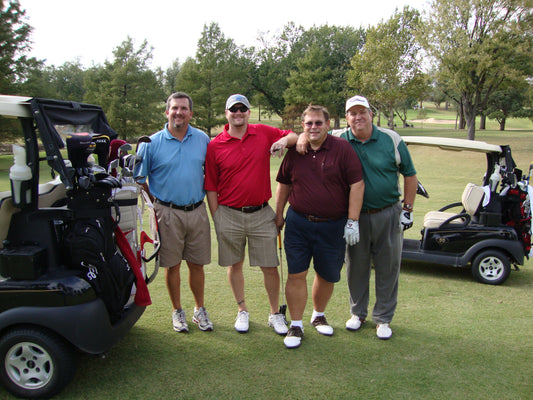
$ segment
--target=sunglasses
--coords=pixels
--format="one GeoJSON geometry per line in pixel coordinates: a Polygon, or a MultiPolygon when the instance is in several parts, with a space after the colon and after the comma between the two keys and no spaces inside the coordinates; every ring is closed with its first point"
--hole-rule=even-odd
{"type": "Polygon", "coordinates": [[[324,123],[324,121],[308,121],[304,123],[307,127],[312,127],[314,125],[318,127],[321,127],[324,123]]]}
{"type": "Polygon", "coordinates": [[[235,112],[239,111],[243,113],[248,111],[248,108],[245,106],[233,106],[228,110],[232,113],[237,113],[235,112]]]}

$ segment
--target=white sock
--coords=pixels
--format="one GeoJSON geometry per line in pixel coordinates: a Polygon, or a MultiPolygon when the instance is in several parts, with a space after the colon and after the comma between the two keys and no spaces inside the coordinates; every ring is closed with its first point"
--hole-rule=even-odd
{"type": "Polygon", "coordinates": [[[302,320],[297,320],[299,321],[291,321],[291,322],[290,326],[293,327],[293,326],[296,327],[300,327],[303,331],[303,324],[302,320]]]}
{"type": "Polygon", "coordinates": [[[318,312],[315,310],[313,310],[311,321],[312,320],[313,322],[316,317],[324,316],[326,314],[323,312],[318,312]]]}

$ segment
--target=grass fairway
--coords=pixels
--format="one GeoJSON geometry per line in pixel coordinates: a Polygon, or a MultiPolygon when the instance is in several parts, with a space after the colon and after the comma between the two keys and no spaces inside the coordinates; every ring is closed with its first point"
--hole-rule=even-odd
{"type": "MultiPolygon", "coordinates": [[[[128,335],[103,358],[82,355],[75,379],[56,399],[86,399],[90,400],[127,399],[452,399],[530,399],[533,391],[533,334],[531,328],[533,317],[533,263],[530,259],[520,271],[512,271],[508,280],[501,286],[484,285],[474,281],[469,270],[413,263],[402,264],[398,308],[392,324],[393,336],[388,342],[377,339],[374,324],[370,321],[357,333],[345,331],[344,324],[349,315],[347,284],[343,273],[327,309],[328,320],[336,330],[333,337],[320,336],[308,323],[313,308],[309,299],[305,314],[305,338],[300,349],[289,350],[284,347],[282,339],[267,326],[268,306],[261,273],[258,268],[245,268],[246,298],[251,317],[250,333],[240,335],[232,328],[237,309],[226,278],[226,270],[217,265],[217,242],[213,231],[213,262],[206,267],[206,305],[216,328],[211,332],[201,332],[191,323],[193,300],[187,285],[188,274],[185,267],[182,271],[182,300],[190,326],[190,334],[180,334],[172,331],[171,308],[161,272],[150,288],[153,303],[128,335]]],[[[411,151],[420,179],[430,194],[429,200],[418,196],[415,205],[415,226],[405,234],[411,238],[418,238],[424,213],[458,200],[467,182],[479,183],[485,169],[485,156],[412,147],[411,151]]],[[[476,139],[498,144],[510,144],[518,166],[526,170],[533,158],[533,130],[501,131],[476,132],[476,139]]],[[[402,135],[424,135],[465,137],[466,133],[445,128],[425,129],[416,128],[399,130],[402,135]]],[[[7,190],[10,184],[4,175],[12,161],[0,161],[0,190],[7,190]]],[[[273,159],[271,171],[273,186],[280,160],[273,159]]],[[[1,386],[0,398],[11,398],[1,386]]],[[[314,272],[309,272],[309,293],[314,272]]],[[[283,254],[284,277],[286,278],[286,262],[283,254]]],[[[374,302],[373,280],[370,301],[374,302]]]]}

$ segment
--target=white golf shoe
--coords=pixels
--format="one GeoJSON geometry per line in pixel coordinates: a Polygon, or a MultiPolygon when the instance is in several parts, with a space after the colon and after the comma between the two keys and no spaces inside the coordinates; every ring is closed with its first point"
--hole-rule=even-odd
{"type": "Polygon", "coordinates": [[[376,333],[378,338],[381,339],[385,340],[390,339],[392,335],[392,331],[388,323],[383,323],[377,325],[376,333]]]}

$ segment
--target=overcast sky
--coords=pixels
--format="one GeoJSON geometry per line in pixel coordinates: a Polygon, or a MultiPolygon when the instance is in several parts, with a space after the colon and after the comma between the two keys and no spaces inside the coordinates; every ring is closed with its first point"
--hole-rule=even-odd
{"type": "Polygon", "coordinates": [[[34,29],[32,36],[33,45],[31,55],[39,59],[46,59],[48,65],[59,65],[79,58],[83,65],[100,64],[106,60],[112,60],[112,51],[130,36],[134,41],[137,49],[145,38],[153,49],[153,67],[167,68],[177,58],[182,62],[195,55],[197,44],[204,26],[216,21],[226,38],[232,38],[237,45],[257,45],[256,39],[261,32],[279,33],[288,22],[293,21],[307,29],[313,26],[329,25],[361,27],[366,28],[390,17],[397,8],[402,11],[404,4],[421,11],[428,8],[429,0],[327,0],[323,1],[275,0],[254,1],[238,0],[219,1],[211,0],[128,0],[18,0],[22,8],[26,10],[27,21],[34,29]]]}

